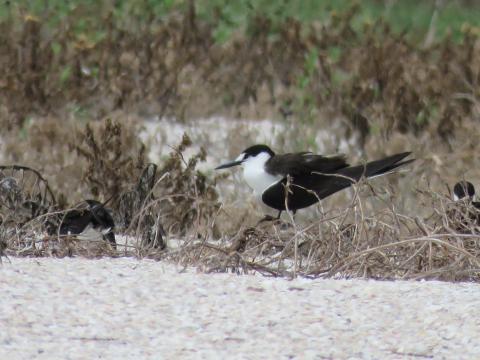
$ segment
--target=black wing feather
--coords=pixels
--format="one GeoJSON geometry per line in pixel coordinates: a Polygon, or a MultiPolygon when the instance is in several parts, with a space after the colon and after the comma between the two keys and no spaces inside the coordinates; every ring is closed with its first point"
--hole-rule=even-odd
{"type": "Polygon", "coordinates": [[[59,231],[61,235],[65,235],[69,234],[76,235],[81,233],[88,225],[92,220],[92,215],[88,209],[81,210],[73,209],[68,211],[62,219],[59,231]]]}
{"type": "Polygon", "coordinates": [[[349,166],[344,155],[340,155],[329,157],[305,152],[300,153],[289,153],[281,155],[277,155],[269,159],[265,166],[267,171],[271,173],[285,176],[289,175],[294,176],[303,175],[307,175],[313,172],[313,171],[325,173],[331,173],[349,166]]]}
{"type": "Polygon", "coordinates": [[[287,177],[276,183],[264,191],[262,195],[262,199],[265,204],[278,210],[286,210],[285,198],[288,198],[288,207],[291,211],[307,207],[332,194],[348,187],[359,180],[363,177],[370,177],[387,173],[400,166],[407,164],[415,160],[401,161],[411,153],[405,152],[367,163],[363,165],[351,166],[342,166],[342,164],[346,164],[342,157],[337,158],[337,162],[327,163],[319,161],[318,166],[313,170],[307,169],[300,172],[294,165],[290,166],[286,166],[282,169],[291,176],[288,197],[286,191],[287,177]]]}
{"type": "Polygon", "coordinates": [[[92,200],[87,200],[88,209],[73,209],[68,211],[63,218],[60,227],[60,234],[65,235],[69,234],[76,235],[81,234],[86,228],[90,224],[99,231],[110,229],[107,233],[103,234],[103,238],[111,243],[114,248],[116,244],[114,231],[115,225],[114,220],[109,212],[100,202],[92,200]]]}

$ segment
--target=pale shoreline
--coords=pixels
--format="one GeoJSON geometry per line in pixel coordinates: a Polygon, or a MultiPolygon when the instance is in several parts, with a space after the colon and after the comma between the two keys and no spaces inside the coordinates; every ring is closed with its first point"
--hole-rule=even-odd
{"type": "Polygon", "coordinates": [[[80,258],[10,258],[10,262],[4,258],[0,270],[0,359],[103,359],[244,358],[248,359],[269,358],[395,359],[402,358],[480,358],[480,318],[477,314],[480,304],[480,285],[472,283],[344,280],[292,280],[233,274],[201,274],[165,263],[130,258],[89,260],[80,258]]]}

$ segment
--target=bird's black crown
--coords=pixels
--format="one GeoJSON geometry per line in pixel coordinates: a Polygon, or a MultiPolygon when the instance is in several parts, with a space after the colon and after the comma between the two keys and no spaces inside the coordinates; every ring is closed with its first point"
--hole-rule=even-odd
{"type": "Polygon", "coordinates": [[[272,158],[275,154],[268,146],[260,144],[256,145],[254,145],[244,150],[243,153],[245,154],[245,158],[247,158],[251,156],[253,157],[263,152],[268,153],[272,158]]]}
{"type": "Polygon", "coordinates": [[[471,183],[467,181],[461,181],[457,183],[456,183],[453,190],[454,194],[460,199],[467,197],[468,197],[472,198],[475,194],[475,189],[472,183],[471,183]]]}

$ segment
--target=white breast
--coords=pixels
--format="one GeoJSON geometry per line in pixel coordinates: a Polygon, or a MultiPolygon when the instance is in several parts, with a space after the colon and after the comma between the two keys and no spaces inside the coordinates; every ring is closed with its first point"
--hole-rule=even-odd
{"type": "Polygon", "coordinates": [[[264,170],[264,165],[270,159],[270,155],[266,153],[261,153],[256,156],[247,158],[242,164],[243,168],[243,173],[245,180],[249,186],[253,189],[256,195],[261,195],[267,188],[281,180],[283,177],[280,175],[272,175],[268,173],[264,170]]]}
{"type": "Polygon", "coordinates": [[[100,230],[95,228],[90,224],[88,224],[86,228],[79,234],[78,233],[78,238],[82,240],[95,241],[100,241],[103,239],[102,234],[104,232],[98,231],[100,230]]]}

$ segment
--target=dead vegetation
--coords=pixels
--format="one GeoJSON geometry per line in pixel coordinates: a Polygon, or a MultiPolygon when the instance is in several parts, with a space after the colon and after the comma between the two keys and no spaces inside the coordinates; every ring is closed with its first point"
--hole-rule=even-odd
{"type": "Polygon", "coordinates": [[[0,83],[0,104],[9,116],[1,120],[12,126],[21,126],[29,115],[55,112],[73,102],[97,110],[101,118],[107,112],[120,108],[128,110],[137,109],[180,119],[223,113],[254,116],[271,115],[296,120],[313,120],[319,110],[330,112],[332,118],[342,119],[350,130],[360,134],[363,142],[372,131],[386,135],[398,131],[419,134],[428,129],[447,139],[458,121],[478,115],[479,49],[476,29],[465,25],[463,39],[459,44],[449,38],[426,45],[411,43],[405,34],[396,34],[381,20],[365,25],[361,33],[352,29],[361,5],[357,3],[342,13],[332,13],[324,23],[305,25],[289,17],[279,24],[260,14],[251,19],[243,35],[239,34],[225,44],[215,43],[213,33],[215,25],[201,20],[196,13],[193,1],[185,12],[173,14],[158,24],[153,17],[127,27],[114,21],[107,11],[103,23],[103,36],[93,40],[68,25],[73,19],[66,18],[55,28],[48,27],[46,19],[12,14],[12,21],[2,23],[0,38],[0,67],[5,71],[0,83]],[[258,113],[251,114],[252,103],[258,113]]]}
{"type": "MultiPolygon", "coordinates": [[[[231,221],[221,207],[215,185],[221,178],[209,178],[196,169],[198,162],[204,160],[204,150],[188,159],[182,155],[192,142],[185,134],[163,165],[148,164],[139,172],[136,167],[129,167],[130,173],[106,170],[109,176],[127,176],[128,181],[112,180],[111,184],[121,184],[109,203],[115,218],[117,235],[123,235],[125,240],[117,242],[117,250],[104,241],[89,241],[73,236],[61,236],[58,232],[58,222],[68,210],[60,206],[44,177],[34,170],[17,166],[3,167],[0,184],[2,200],[2,253],[6,255],[27,256],[136,256],[172,260],[187,266],[197,266],[207,272],[261,273],[272,276],[339,277],[363,277],[381,279],[439,279],[451,281],[477,281],[479,277],[480,231],[478,223],[480,213],[467,202],[452,202],[448,196],[428,190],[418,192],[418,201],[426,208],[427,216],[404,214],[396,208],[397,195],[389,189],[377,189],[367,186],[356,186],[351,203],[346,207],[323,212],[315,219],[297,223],[293,217],[287,217],[287,221],[259,224],[255,226],[241,224],[239,229],[225,232],[222,221],[231,221]],[[377,210],[367,205],[374,200],[382,204],[377,210]],[[362,187],[370,191],[359,191],[362,187]]],[[[105,164],[111,155],[109,151],[98,151],[96,157],[98,164],[105,164]]]]}
{"type": "Polygon", "coordinates": [[[354,196],[354,200],[347,208],[325,213],[321,219],[301,226],[291,222],[279,222],[263,224],[255,227],[241,228],[237,233],[226,236],[227,242],[192,242],[170,256],[186,265],[196,265],[208,272],[231,272],[244,273],[259,272],[269,276],[342,277],[360,277],[380,279],[440,279],[450,281],[478,281],[480,273],[480,242],[477,210],[467,203],[454,203],[447,197],[426,191],[423,196],[435,203],[430,217],[426,219],[398,213],[389,199],[384,210],[370,215],[366,215],[364,200],[359,196],[354,196]]]}
{"type": "MultiPolygon", "coordinates": [[[[140,122],[125,113],[141,112],[184,119],[221,113],[248,115],[281,117],[295,134],[310,136],[303,126],[313,130],[333,121],[341,122],[343,139],[357,134],[361,150],[374,154],[411,149],[424,161],[409,177],[418,178],[428,171],[429,181],[444,184],[464,175],[466,165],[475,163],[479,153],[478,132],[480,64],[479,41],[475,29],[465,26],[462,43],[448,38],[422,46],[410,42],[404,34],[395,34],[383,21],[367,24],[361,34],[352,30],[358,4],[343,13],[331,14],[326,23],[305,25],[291,18],[278,25],[260,13],[249,22],[246,34],[236,34],[224,45],[213,40],[213,26],[199,18],[193,5],[185,13],[174,13],[158,24],[153,17],[123,28],[106,15],[104,36],[94,39],[77,34],[66,17],[54,30],[47,26],[47,19],[25,16],[0,24],[0,67],[5,71],[0,83],[0,124],[5,131],[2,142],[5,163],[20,163],[27,166],[3,166],[0,178],[0,254],[20,256],[134,256],[173,260],[182,264],[198,266],[209,272],[258,272],[274,276],[337,277],[368,277],[380,279],[408,279],[479,280],[479,230],[469,205],[452,203],[438,187],[422,189],[411,181],[397,192],[377,199],[384,205],[372,210],[361,193],[356,192],[350,205],[336,206],[312,220],[298,223],[287,217],[287,222],[251,226],[242,216],[242,210],[225,213],[215,187],[221,179],[199,172],[197,164],[205,160],[205,150],[185,159],[191,141],[186,135],[162,164],[148,163],[147,150],[138,137],[140,122]],[[126,236],[115,250],[103,241],[91,242],[49,231],[66,211],[85,198],[97,198],[113,210],[117,233],[126,236]],[[397,204],[412,198],[419,203],[413,209],[397,204]]],[[[469,175],[480,176],[474,165],[469,175]]]]}
{"type": "Polygon", "coordinates": [[[79,136],[79,140],[76,146],[76,150],[80,158],[84,158],[87,163],[87,167],[83,177],[85,182],[89,185],[91,194],[97,198],[100,196],[106,199],[112,198],[124,188],[131,183],[131,181],[139,176],[146,163],[144,145],[136,139],[136,133],[133,131],[124,132],[122,125],[107,118],[104,123],[97,130],[96,134],[91,125],[87,124],[84,131],[80,131],[79,136]]]}
{"type": "MultiPolygon", "coordinates": [[[[146,256],[153,250],[153,255],[157,255],[167,248],[166,235],[179,237],[210,238],[219,234],[214,221],[220,207],[215,182],[218,178],[211,179],[195,168],[199,161],[204,161],[205,153],[203,149],[187,160],[183,156],[183,152],[192,144],[187,134],[173,151],[160,169],[154,164],[148,164],[141,169],[133,165],[132,157],[123,159],[125,152],[116,152],[122,145],[108,137],[102,137],[102,145],[98,144],[92,131],[88,126],[84,137],[81,141],[81,145],[85,141],[87,150],[77,148],[80,154],[87,159],[90,165],[83,180],[87,187],[92,185],[95,190],[89,193],[96,197],[101,196],[114,213],[116,233],[129,237],[129,243],[124,243],[122,252],[118,252],[100,240],[92,242],[78,239],[73,236],[62,236],[59,232],[59,226],[65,214],[71,210],[62,203],[56,201],[54,195],[47,182],[36,170],[23,166],[4,166],[0,168],[0,207],[2,239],[5,239],[10,253],[17,255],[55,256],[78,255],[90,256],[127,254],[146,256]]],[[[122,128],[107,121],[105,128],[100,128],[100,133],[114,136],[120,134],[122,128]]],[[[139,154],[144,154],[141,147],[139,154]]]]}

